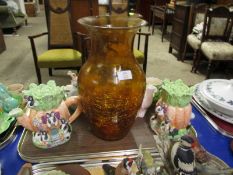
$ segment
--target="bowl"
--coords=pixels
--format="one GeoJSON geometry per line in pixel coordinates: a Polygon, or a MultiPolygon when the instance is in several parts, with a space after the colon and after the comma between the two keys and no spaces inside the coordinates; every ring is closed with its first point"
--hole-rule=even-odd
{"type": "Polygon", "coordinates": [[[233,80],[219,79],[211,79],[203,81],[200,85],[200,92],[203,96],[214,109],[220,112],[229,116],[233,117],[233,80]]]}

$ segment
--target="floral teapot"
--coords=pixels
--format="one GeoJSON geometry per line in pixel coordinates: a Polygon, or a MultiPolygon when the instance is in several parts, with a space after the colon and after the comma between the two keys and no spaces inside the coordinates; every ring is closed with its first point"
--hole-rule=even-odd
{"type": "Polygon", "coordinates": [[[71,137],[72,128],[70,124],[72,122],[80,115],[82,110],[79,96],[73,96],[66,99],[63,88],[56,85],[54,81],[48,81],[48,83],[39,85],[33,84],[30,85],[28,90],[23,91],[24,97],[26,101],[26,107],[23,115],[18,117],[17,118],[18,123],[27,129],[33,132],[32,140],[34,145],[40,148],[49,148],[57,146],[62,144],[68,141],[71,137]],[[73,105],[77,106],[75,112],[71,115],[68,108],[73,105]]]}

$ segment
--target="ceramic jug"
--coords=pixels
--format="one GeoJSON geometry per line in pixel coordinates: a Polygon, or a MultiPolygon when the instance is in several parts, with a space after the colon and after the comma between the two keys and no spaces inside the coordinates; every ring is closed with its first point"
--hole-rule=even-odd
{"type": "MultiPolygon", "coordinates": [[[[185,84],[184,84],[182,80],[178,79],[180,80],[172,81],[168,80],[164,80],[161,89],[161,97],[159,101],[157,103],[155,108],[155,112],[158,120],[159,120],[159,123],[162,123],[163,127],[167,126],[167,129],[169,129],[169,133],[174,136],[175,132],[178,133],[182,134],[181,131],[186,131],[186,128],[190,125],[190,121],[192,114],[192,107],[190,103],[191,101],[194,88],[193,87],[189,87],[185,84]]],[[[178,134],[177,137],[179,136],[178,134]]]]}

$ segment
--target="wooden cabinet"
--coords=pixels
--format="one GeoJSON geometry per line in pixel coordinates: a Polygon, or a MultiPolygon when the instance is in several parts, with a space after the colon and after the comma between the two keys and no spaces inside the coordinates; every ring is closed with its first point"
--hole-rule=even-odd
{"type": "MultiPolygon", "coordinates": [[[[166,0],[137,0],[139,1],[137,7],[137,12],[141,14],[146,21],[151,22],[150,20],[151,14],[150,6],[153,5],[165,5],[169,0],[164,1],[166,0]]],[[[158,18],[156,21],[159,20],[158,18]]]]}
{"type": "Polygon", "coordinates": [[[181,2],[176,4],[175,13],[173,19],[172,31],[171,36],[169,49],[169,53],[171,53],[173,48],[174,49],[178,52],[178,59],[181,59],[184,49],[188,32],[189,18],[190,9],[191,5],[184,3],[186,2],[181,2]]]}
{"type": "Polygon", "coordinates": [[[150,5],[153,5],[154,4],[154,0],[139,0],[138,2],[137,9],[136,9],[139,14],[141,14],[146,21],[149,21],[150,15],[150,5]]]}
{"type": "Polygon", "coordinates": [[[71,11],[72,23],[72,27],[73,31],[77,31],[85,33],[86,31],[83,26],[80,25],[77,21],[79,18],[87,16],[95,16],[99,14],[98,5],[98,0],[71,0],[71,11]]]}

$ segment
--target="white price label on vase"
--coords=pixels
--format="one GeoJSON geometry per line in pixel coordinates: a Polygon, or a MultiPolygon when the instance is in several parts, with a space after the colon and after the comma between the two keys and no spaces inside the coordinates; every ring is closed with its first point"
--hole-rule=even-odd
{"type": "Polygon", "coordinates": [[[125,71],[121,71],[117,72],[118,79],[121,81],[122,80],[128,80],[132,79],[132,72],[129,70],[123,70],[125,71]]]}

